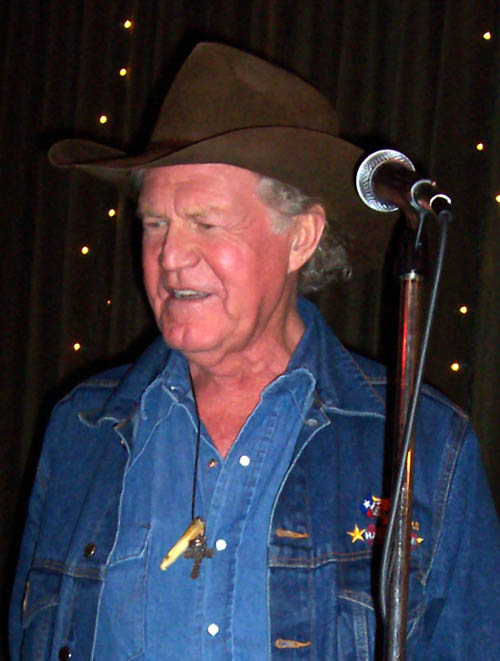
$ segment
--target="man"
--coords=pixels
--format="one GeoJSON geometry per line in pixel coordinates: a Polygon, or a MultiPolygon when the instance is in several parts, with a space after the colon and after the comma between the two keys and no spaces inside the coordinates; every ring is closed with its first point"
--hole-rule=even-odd
{"type": "MultiPolygon", "coordinates": [[[[55,410],[48,428],[31,502],[10,613],[12,659],[255,659],[278,658],[350,659],[373,658],[379,634],[373,553],[383,536],[388,505],[383,476],[386,392],[383,368],[346,351],[330,332],[315,307],[296,294],[317,287],[319,280],[350,273],[347,252],[355,265],[380,253],[387,237],[371,232],[371,216],[357,202],[349,180],[360,151],[337,138],[334,111],[316,91],[293,76],[242,52],[215,44],[200,44],[188,58],[168,93],[148,150],[133,158],[104,147],[78,141],[60,142],[51,152],[52,161],[116,180],[132,177],[139,186],[138,211],[143,223],[144,282],[161,336],[135,364],[110,371],[77,387],[55,410]]],[[[472,433],[463,415],[432,390],[424,390],[417,427],[408,642],[409,657],[423,659],[495,658],[498,653],[498,527],[472,433]]]]}

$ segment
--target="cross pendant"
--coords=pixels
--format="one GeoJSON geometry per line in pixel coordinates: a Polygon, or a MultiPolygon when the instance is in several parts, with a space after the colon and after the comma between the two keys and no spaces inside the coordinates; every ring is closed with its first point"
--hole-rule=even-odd
{"type": "Polygon", "coordinates": [[[198,578],[200,574],[200,566],[203,558],[212,558],[216,551],[212,548],[208,548],[206,542],[206,538],[204,534],[200,534],[192,540],[184,553],[184,558],[188,559],[193,558],[193,567],[190,575],[192,579],[198,578]]]}

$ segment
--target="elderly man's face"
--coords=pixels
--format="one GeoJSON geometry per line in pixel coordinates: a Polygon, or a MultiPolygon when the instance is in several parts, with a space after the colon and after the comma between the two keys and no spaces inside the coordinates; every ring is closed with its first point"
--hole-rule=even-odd
{"type": "Polygon", "coordinates": [[[263,340],[275,338],[283,328],[294,299],[295,276],[290,271],[289,260],[293,231],[273,233],[268,218],[268,210],[256,194],[257,175],[247,170],[221,164],[202,164],[155,168],[146,171],[139,201],[139,213],[143,220],[143,259],[145,287],[159,327],[167,344],[182,351],[188,358],[207,363],[216,362],[228,354],[242,352],[263,340]]]}

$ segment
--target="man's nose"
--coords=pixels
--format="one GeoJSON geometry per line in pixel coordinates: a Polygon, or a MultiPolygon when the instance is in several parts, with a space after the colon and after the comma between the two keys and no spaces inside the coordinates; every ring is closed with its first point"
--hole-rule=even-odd
{"type": "Polygon", "coordinates": [[[183,268],[187,268],[195,265],[198,260],[198,255],[194,238],[191,231],[181,223],[171,222],[166,230],[159,256],[159,262],[161,267],[165,270],[177,270],[183,268]]]}

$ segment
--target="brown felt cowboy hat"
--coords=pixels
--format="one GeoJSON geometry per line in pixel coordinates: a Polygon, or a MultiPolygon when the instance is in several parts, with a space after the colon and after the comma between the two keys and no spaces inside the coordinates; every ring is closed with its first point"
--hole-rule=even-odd
{"type": "Polygon", "coordinates": [[[356,268],[379,264],[388,242],[391,223],[380,221],[376,213],[364,206],[358,198],[353,181],[355,167],[362,154],[361,150],[338,137],[338,124],[335,110],[317,90],[296,76],[261,59],[231,47],[214,43],[199,43],[191,53],[175,78],[166,96],[150,141],[143,154],[131,156],[119,150],[85,140],[64,140],[55,144],[49,152],[50,161],[58,167],[70,167],[116,183],[129,181],[130,172],[137,169],[183,164],[204,163],[223,163],[241,167],[272,177],[297,187],[324,203],[330,223],[349,252],[356,268]]]}

